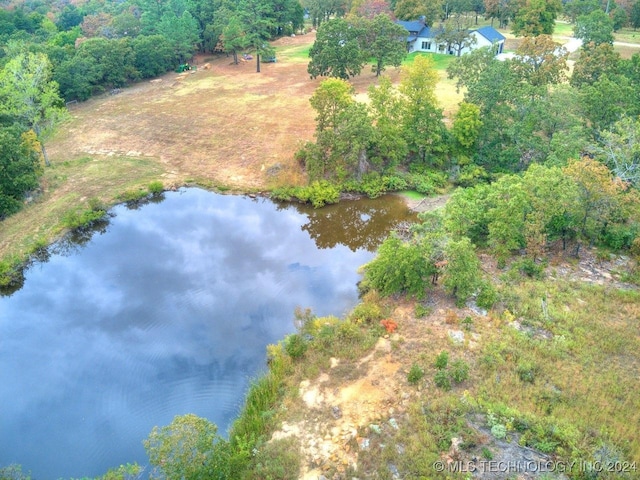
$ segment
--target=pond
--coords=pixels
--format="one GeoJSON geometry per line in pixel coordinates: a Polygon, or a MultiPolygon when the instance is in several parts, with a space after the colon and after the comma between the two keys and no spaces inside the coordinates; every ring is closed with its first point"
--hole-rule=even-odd
{"type": "Polygon", "coordinates": [[[265,369],[265,347],[294,331],[293,312],[296,307],[311,308],[318,315],[342,315],[357,303],[358,267],[369,261],[388,232],[413,217],[399,197],[351,201],[317,210],[297,205],[279,205],[266,199],[214,194],[197,188],[164,193],[164,200],[130,208],[122,204],[111,211],[110,217],[92,232],[83,232],[51,246],[44,261],[33,263],[25,272],[23,287],[0,297],[0,467],[17,462],[37,480],[101,475],[109,468],[128,462],[148,463],[142,444],[154,425],[168,425],[176,414],[194,413],[215,422],[223,434],[241,407],[248,382],[265,369]]]}

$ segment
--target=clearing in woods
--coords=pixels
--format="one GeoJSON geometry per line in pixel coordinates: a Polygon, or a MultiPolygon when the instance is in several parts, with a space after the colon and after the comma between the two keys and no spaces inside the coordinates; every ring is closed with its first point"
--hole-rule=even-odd
{"type": "MultiPolygon", "coordinates": [[[[52,164],[45,170],[42,194],[17,214],[3,221],[0,231],[0,259],[16,254],[20,257],[40,243],[51,241],[61,230],[61,218],[71,210],[88,208],[89,199],[95,198],[107,204],[114,204],[124,192],[147,186],[151,181],[162,180],[166,188],[191,183],[238,191],[259,191],[283,184],[299,184],[305,181],[304,173],[294,159],[294,153],[303,142],[313,138],[316,121],[308,100],[323,78],[311,80],[307,72],[308,51],[315,38],[313,33],[302,36],[282,38],[276,41],[277,63],[262,64],[261,73],[256,73],[255,59],[234,65],[230,56],[196,58],[197,72],[169,73],[158,79],[139,83],[112,95],[103,95],[70,107],[70,119],[47,144],[52,164]]],[[[446,72],[441,69],[438,96],[448,116],[463,97],[456,92],[453,82],[446,79],[446,72]]],[[[351,80],[359,100],[366,100],[367,87],[378,80],[366,65],[361,75],[351,80]]],[[[400,77],[399,69],[391,68],[385,73],[396,83],[400,77]]]]}

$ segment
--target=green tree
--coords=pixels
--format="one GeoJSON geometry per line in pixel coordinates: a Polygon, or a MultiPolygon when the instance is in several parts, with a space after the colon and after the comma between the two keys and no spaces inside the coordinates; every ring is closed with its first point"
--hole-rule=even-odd
{"type": "Polygon", "coordinates": [[[351,86],[343,79],[328,79],[322,82],[310,100],[312,106],[317,113],[316,143],[306,145],[297,155],[304,161],[310,181],[328,178],[336,178],[341,181],[354,176],[359,177],[370,169],[367,154],[373,135],[372,125],[365,105],[356,102],[351,95],[351,86]]]}
{"type": "Polygon", "coordinates": [[[221,479],[228,478],[228,468],[229,464],[227,443],[218,435],[216,425],[205,419],[192,414],[176,416],[170,425],[160,428],[154,427],[149,436],[143,443],[151,464],[167,479],[188,480],[221,479]]]}
{"type": "Polygon", "coordinates": [[[474,243],[483,244],[486,240],[488,232],[486,213],[488,209],[487,197],[490,190],[490,186],[481,184],[470,188],[459,188],[455,190],[445,207],[443,223],[446,231],[455,239],[459,239],[463,237],[469,237],[474,243]]]}
{"type": "Polygon", "coordinates": [[[512,26],[513,33],[517,36],[535,36],[543,34],[549,35],[553,34],[556,18],[562,11],[562,4],[560,0],[524,0],[524,2],[520,7],[515,15],[512,26]]]}
{"type": "Polygon", "coordinates": [[[454,117],[451,133],[455,143],[455,150],[461,154],[470,155],[477,141],[482,124],[480,112],[480,108],[472,103],[462,102],[454,117]]]}
{"type": "Polygon", "coordinates": [[[588,242],[593,245],[609,223],[613,220],[620,210],[622,197],[625,187],[621,181],[612,177],[611,173],[606,166],[599,162],[585,157],[580,160],[575,160],[571,162],[563,169],[564,173],[574,181],[577,187],[579,209],[576,216],[578,243],[577,241],[575,254],[578,255],[583,242],[588,242]]]}
{"type": "Polygon", "coordinates": [[[575,23],[576,19],[581,16],[587,15],[593,11],[597,10],[602,8],[600,0],[571,0],[566,2],[564,8],[565,15],[567,15],[572,23],[575,23]]]}
{"type": "Polygon", "coordinates": [[[408,153],[407,143],[403,136],[402,122],[403,104],[402,100],[393,86],[389,78],[381,77],[378,87],[372,85],[369,89],[369,105],[370,115],[373,120],[373,133],[370,159],[376,165],[385,168],[400,164],[406,157],[408,153]]]}
{"type": "Polygon", "coordinates": [[[273,16],[273,12],[268,3],[258,0],[242,0],[238,6],[238,14],[243,24],[248,44],[255,52],[256,56],[256,72],[260,73],[261,67],[261,57],[273,57],[276,53],[268,42],[273,32],[276,28],[276,24],[273,16]]]}
{"type": "Polygon", "coordinates": [[[384,71],[387,66],[399,67],[406,56],[406,30],[402,26],[395,23],[385,14],[376,15],[372,20],[365,20],[361,41],[365,44],[360,48],[375,60],[371,70],[378,76],[384,71]]]}
{"type": "Polygon", "coordinates": [[[507,26],[508,22],[513,16],[516,5],[515,2],[508,0],[484,0],[485,16],[491,19],[491,23],[492,27],[495,19],[498,19],[499,27],[503,28],[507,26]]]}
{"type": "Polygon", "coordinates": [[[613,44],[614,39],[613,35],[614,29],[614,23],[610,16],[605,13],[601,9],[597,9],[586,15],[578,17],[574,30],[574,35],[582,40],[584,45],[592,44],[599,45],[604,43],[613,44]]]}
{"type": "Polygon", "coordinates": [[[456,56],[460,58],[462,51],[466,48],[471,48],[476,42],[476,37],[470,34],[470,23],[461,21],[462,17],[456,17],[448,19],[443,25],[440,32],[436,35],[435,39],[437,43],[446,45],[446,50],[455,52],[456,56]]]}
{"type": "Polygon", "coordinates": [[[185,10],[181,15],[177,15],[173,10],[168,10],[162,16],[160,22],[156,27],[157,33],[165,37],[173,48],[175,59],[179,62],[183,62],[192,57],[196,50],[200,39],[198,23],[189,12],[185,10]]]}
{"type": "Polygon", "coordinates": [[[76,100],[83,101],[89,99],[102,78],[102,69],[95,59],[91,57],[76,56],[70,59],[63,61],[54,72],[53,78],[59,85],[61,95],[67,100],[76,100]]]}
{"type": "Polygon", "coordinates": [[[403,67],[402,77],[399,89],[404,98],[405,103],[402,123],[404,131],[404,137],[407,142],[410,152],[423,162],[428,159],[435,160],[444,153],[445,145],[446,130],[444,126],[442,110],[438,107],[435,90],[439,77],[434,68],[433,60],[429,57],[423,56],[417,56],[413,64],[403,67]]]}
{"type": "Polygon", "coordinates": [[[578,209],[578,194],[575,182],[558,167],[550,167],[534,164],[527,169],[522,178],[522,184],[530,204],[530,208],[527,214],[524,230],[525,239],[528,253],[535,259],[543,255],[547,241],[562,238],[564,249],[575,228],[576,216],[578,209]]]}
{"type": "Polygon", "coordinates": [[[447,68],[447,75],[449,79],[457,78],[456,85],[458,93],[463,86],[468,89],[472,89],[474,84],[478,81],[482,72],[492,63],[497,61],[490,47],[484,47],[476,49],[465,55],[457,58],[452,61],[447,68]]]}
{"type": "Polygon", "coordinates": [[[317,112],[316,121],[316,129],[320,132],[330,129],[335,130],[339,123],[339,118],[344,114],[345,110],[355,102],[353,98],[353,87],[346,81],[339,79],[328,79],[321,82],[310,99],[311,106],[317,112]]]}
{"type": "Polygon", "coordinates": [[[567,59],[569,54],[566,49],[556,42],[548,35],[541,35],[533,37],[526,36],[516,50],[516,55],[512,61],[512,69],[521,80],[533,86],[539,86],[562,83],[566,80],[568,70],[567,59]]]}
{"type": "Polygon", "coordinates": [[[361,29],[347,20],[338,18],[323,23],[317,31],[316,39],[309,53],[311,60],[308,65],[308,72],[313,79],[319,76],[328,76],[347,79],[360,73],[366,60],[365,55],[361,49],[360,38],[363,33],[361,29]]]}
{"type": "Polygon", "coordinates": [[[130,80],[138,78],[139,74],[135,69],[135,58],[133,50],[131,46],[131,40],[127,38],[110,40],[105,38],[97,37],[86,40],[79,45],[75,58],[90,58],[94,60],[95,65],[99,66],[100,76],[96,83],[102,86],[109,87],[121,87],[127,84],[130,80]]]}
{"type": "Polygon", "coordinates": [[[421,246],[415,242],[405,242],[396,235],[393,234],[385,240],[379,248],[376,258],[364,267],[365,275],[365,281],[372,287],[376,289],[383,295],[387,296],[399,293],[406,293],[420,298],[424,297],[429,277],[435,273],[435,268],[429,260],[428,256],[421,246]]]}
{"type": "Polygon", "coordinates": [[[636,29],[640,28],[640,0],[636,0],[633,4],[629,20],[630,23],[633,28],[636,29]]]}
{"type": "Polygon", "coordinates": [[[445,247],[445,255],[446,263],[443,274],[443,284],[447,292],[455,297],[458,305],[463,305],[470,296],[476,291],[480,284],[481,278],[481,273],[480,262],[475,253],[475,247],[467,237],[463,237],[458,240],[450,240],[445,247]]]}
{"type": "Polygon", "coordinates": [[[114,17],[112,21],[111,26],[116,37],[137,37],[141,31],[141,26],[139,18],[136,16],[135,11],[131,11],[131,10],[124,11],[114,17]]]}
{"type": "Polygon", "coordinates": [[[175,64],[175,55],[172,46],[164,36],[160,35],[140,35],[134,39],[131,43],[135,57],[134,66],[142,78],[151,78],[162,74],[172,69],[175,64]]]}
{"type": "Polygon", "coordinates": [[[220,39],[223,45],[224,50],[227,54],[231,53],[234,60],[234,64],[238,64],[238,51],[244,49],[248,44],[248,39],[246,34],[242,27],[242,23],[238,17],[234,15],[228,21],[222,32],[220,39]]]}
{"type": "Polygon", "coordinates": [[[581,48],[579,57],[575,64],[573,73],[570,80],[571,85],[580,87],[586,84],[594,84],[601,76],[605,75],[611,78],[620,73],[621,63],[620,55],[614,49],[612,44],[604,43],[598,45],[591,43],[581,48]]]}
{"type": "Polygon", "coordinates": [[[636,119],[628,117],[625,117],[614,123],[611,130],[601,131],[598,143],[592,146],[592,151],[607,164],[614,175],[624,181],[629,183],[637,188],[640,187],[640,119],[636,119]]]}
{"type": "Polygon", "coordinates": [[[610,17],[613,23],[613,31],[618,32],[622,28],[626,26],[629,22],[629,16],[626,11],[622,8],[617,7],[611,12],[610,17]]]}
{"type": "Polygon", "coordinates": [[[488,243],[499,262],[503,263],[513,251],[523,247],[525,243],[524,232],[526,214],[530,208],[528,198],[518,177],[510,175],[502,177],[493,184],[487,199],[489,208],[486,215],[488,222],[488,243]]]}
{"type": "Polygon", "coordinates": [[[303,4],[309,13],[310,18],[314,27],[320,27],[321,24],[333,17],[342,17],[345,15],[347,6],[345,0],[304,0],[303,4]]]}
{"type": "Polygon", "coordinates": [[[538,140],[532,135],[533,125],[523,121],[529,114],[533,100],[524,90],[515,74],[507,62],[493,61],[483,70],[470,86],[465,97],[465,101],[478,105],[481,109],[482,127],[479,134],[476,153],[476,162],[484,166],[489,170],[513,171],[522,168],[522,148],[526,149],[529,142],[538,140]]]}
{"type": "Polygon", "coordinates": [[[56,23],[59,29],[64,30],[68,30],[79,25],[83,19],[83,15],[79,9],[73,4],[68,4],[61,10],[58,16],[56,23]]]}
{"type": "Polygon", "coordinates": [[[49,163],[44,143],[58,123],[66,117],[67,111],[59,95],[58,86],[51,78],[51,65],[44,54],[22,53],[8,61],[0,74],[0,118],[4,115],[24,128],[33,130],[37,136],[45,163],[49,163]]]}
{"type": "Polygon", "coordinates": [[[439,0],[432,1],[422,0],[397,0],[395,4],[394,13],[398,19],[411,21],[423,17],[426,25],[431,26],[442,17],[443,11],[443,2],[439,0]]]}
{"type": "Polygon", "coordinates": [[[19,210],[22,204],[24,194],[38,186],[38,179],[42,171],[41,158],[38,152],[38,142],[32,137],[25,133],[21,132],[19,128],[15,127],[0,127],[0,220],[5,217],[19,210]]]}
{"type": "Polygon", "coordinates": [[[638,104],[629,100],[637,99],[637,93],[634,87],[625,76],[616,76],[610,77],[604,75],[591,85],[586,85],[581,88],[579,97],[583,114],[596,137],[600,132],[610,128],[616,121],[626,115],[636,115],[638,111],[638,104]]]}

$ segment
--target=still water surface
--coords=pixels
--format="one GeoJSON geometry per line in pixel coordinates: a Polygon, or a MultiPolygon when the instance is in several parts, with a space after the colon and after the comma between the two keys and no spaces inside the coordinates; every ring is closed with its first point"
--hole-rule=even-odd
{"type": "Polygon", "coordinates": [[[348,202],[316,211],[299,206],[279,206],[268,200],[218,195],[197,189],[166,193],[164,201],[131,209],[119,205],[101,231],[52,246],[48,259],[27,269],[23,288],[0,298],[0,467],[17,462],[37,480],[99,475],[119,464],[136,461],[146,465],[147,459],[141,442],[155,425],[167,425],[175,415],[194,413],[212,420],[224,433],[241,406],[249,380],[265,368],[265,347],[293,331],[292,312],[296,306],[311,307],[317,315],[341,315],[357,302],[358,267],[370,260],[379,243],[399,222],[413,219],[399,197],[348,202]]]}

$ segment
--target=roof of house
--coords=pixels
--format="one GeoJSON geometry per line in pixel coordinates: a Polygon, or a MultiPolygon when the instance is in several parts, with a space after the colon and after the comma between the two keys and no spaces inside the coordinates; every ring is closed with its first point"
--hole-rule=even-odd
{"type": "Polygon", "coordinates": [[[475,31],[483,36],[492,43],[497,42],[504,41],[505,37],[499,32],[490,26],[485,26],[477,29],[475,31]]]}
{"type": "Polygon", "coordinates": [[[411,33],[415,33],[414,34],[419,32],[425,27],[424,22],[417,20],[419,21],[403,21],[397,20],[396,23],[403,26],[406,29],[411,33]]]}
{"type": "MultiPolygon", "coordinates": [[[[439,27],[428,27],[421,21],[398,21],[396,23],[403,26],[409,33],[407,40],[408,42],[412,42],[419,38],[434,38],[443,31],[441,26],[439,27]]],[[[474,30],[485,38],[491,43],[504,41],[505,37],[499,32],[491,26],[485,26],[474,30]]]]}

